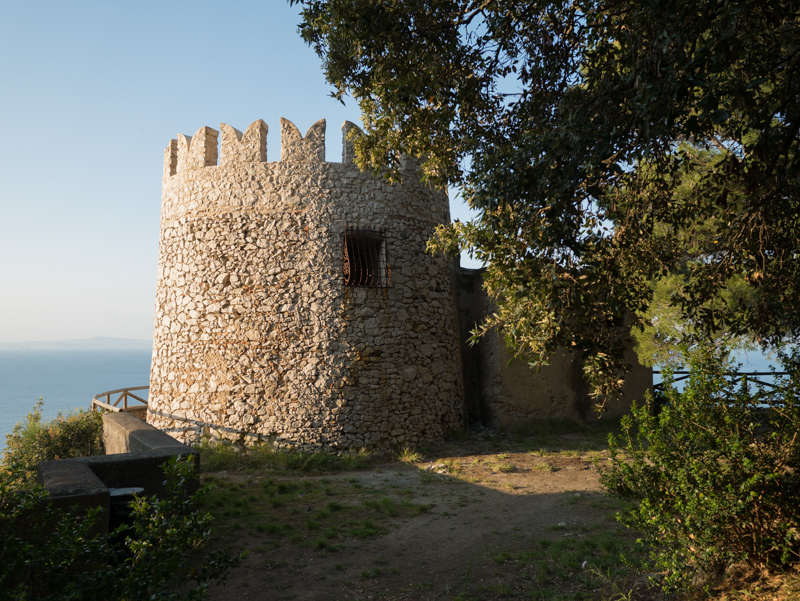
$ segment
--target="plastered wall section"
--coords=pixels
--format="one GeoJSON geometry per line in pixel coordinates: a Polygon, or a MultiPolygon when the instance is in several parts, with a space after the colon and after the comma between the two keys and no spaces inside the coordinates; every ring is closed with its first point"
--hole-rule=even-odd
{"type": "Polygon", "coordinates": [[[204,127],[191,140],[181,137],[167,148],[162,202],[161,233],[148,422],[187,443],[205,436],[251,441],[260,440],[309,449],[385,448],[437,440],[463,425],[463,389],[454,302],[454,264],[444,256],[425,253],[425,245],[437,224],[449,222],[447,196],[418,182],[419,174],[404,172],[404,183],[398,186],[360,171],[350,161],[352,146],[345,138],[343,163],[324,162],[324,120],[314,125],[303,139],[292,124],[282,120],[281,162],[266,162],[265,125],[256,121],[244,135],[223,124],[219,165],[216,160],[216,131],[204,127]],[[388,288],[345,287],[343,276],[344,227],[366,227],[383,232],[392,279],[388,288]]]}
{"type": "MultiPolygon", "coordinates": [[[[472,407],[471,412],[481,414],[483,422],[504,428],[512,427],[532,420],[547,420],[589,422],[598,418],[583,375],[578,357],[564,351],[549,357],[548,364],[537,371],[529,367],[525,361],[513,360],[502,339],[494,334],[489,334],[471,349],[464,349],[467,408],[472,407]]],[[[492,309],[489,300],[482,288],[481,270],[463,270],[459,275],[459,310],[461,318],[462,338],[466,338],[470,329],[492,309]]],[[[633,400],[642,401],[646,391],[652,390],[652,370],[639,364],[632,351],[627,360],[635,367],[626,377],[622,396],[608,402],[603,417],[616,418],[628,412],[633,400]]]]}

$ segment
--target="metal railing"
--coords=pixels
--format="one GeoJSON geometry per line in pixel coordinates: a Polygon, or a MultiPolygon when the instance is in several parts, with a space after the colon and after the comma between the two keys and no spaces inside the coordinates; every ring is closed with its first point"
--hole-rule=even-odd
{"type": "MultiPolygon", "coordinates": [[[[784,372],[760,371],[762,372],[726,372],[723,375],[731,379],[730,383],[730,387],[737,385],[753,383],[759,386],[775,387],[775,383],[762,379],[767,377],[772,378],[788,375],[784,372]]],[[[691,376],[689,371],[674,371],[670,373],[674,376],[672,380],[673,384],[687,379],[691,376]]],[[[654,391],[663,391],[663,381],[653,385],[654,391]]],[[[653,371],[653,375],[660,375],[665,372],[660,371],[653,371]]]]}
{"type": "Polygon", "coordinates": [[[92,399],[92,411],[96,411],[100,409],[113,412],[126,412],[132,410],[140,410],[147,407],[147,401],[131,391],[149,390],[149,386],[140,386],[138,387],[130,387],[96,394],[92,399]],[[134,399],[139,402],[129,407],[128,403],[129,399],[134,399]],[[118,394],[120,395],[112,402],[111,396],[118,394]],[[105,396],[105,401],[99,400],[105,396]]]}

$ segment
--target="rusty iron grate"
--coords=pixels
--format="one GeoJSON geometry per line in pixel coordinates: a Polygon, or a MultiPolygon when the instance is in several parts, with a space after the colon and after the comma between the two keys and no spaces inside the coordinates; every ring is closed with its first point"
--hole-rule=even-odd
{"type": "Polygon", "coordinates": [[[343,268],[344,282],[346,286],[383,287],[389,286],[391,278],[391,269],[387,256],[385,236],[382,231],[362,226],[352,226],[346,225],[344,235],[344,249],[343,268]]]}

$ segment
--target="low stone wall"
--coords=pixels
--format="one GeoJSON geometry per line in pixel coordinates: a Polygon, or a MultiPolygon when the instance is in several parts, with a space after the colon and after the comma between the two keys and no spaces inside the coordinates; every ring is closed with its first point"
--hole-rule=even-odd
{"type": "MultiPolygon", "coordinates": [[[[163,466],[172,456],[181,455],[199,467],[199,453],[128,413],[116,413],[106,413],[103,417],[103,436],[108,455],[41,462],[38,467],[38,480],[48,492],[50,501],[58,508],[84,508],[101,507],[100,530],[107,534],[110,497],[109,488],[142,487],[145,495],[159,496],[165,494],[163,466]]],[[[199,483],[195,481],[189,484],[190,493],[196,491],[199,483]]]]}
{"type": "Polygon", "coordinates": [[[196,455],[196,451],[140,419],[130,413],[120,412],[118,413],[106,413],[103,417],[103,440],[107,456],[125,453],[159,453],[167,456],[192,454],[196,455]]]}

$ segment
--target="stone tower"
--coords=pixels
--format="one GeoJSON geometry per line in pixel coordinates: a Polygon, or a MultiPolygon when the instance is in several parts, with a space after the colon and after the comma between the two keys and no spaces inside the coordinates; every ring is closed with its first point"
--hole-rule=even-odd
{"type": "Polygon", "coordinates": [[[462,427],[464,406],[453,261],[444,256],[426,254],[425,246],[436,226],[450,221],[447,195],[419,182],[419,174],[404,168],[400,185],[361,172],[353,163],[349,131],[357,126],[345,122],[342,163],[325,162],[325,121],[318,121],[303,136],[291,122],[281,119],[281,161],[267,163],[266,124],[259,119],[244,134],[223,123],[219,132],[204,126],[193,137],[179,136],[165,149],[158,276],[148,422],[189,443],[205,435],[227,439],[264,440],[311,449],[381,448],[439,440],[447,432],[462,427]]]}

